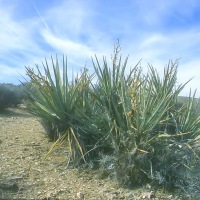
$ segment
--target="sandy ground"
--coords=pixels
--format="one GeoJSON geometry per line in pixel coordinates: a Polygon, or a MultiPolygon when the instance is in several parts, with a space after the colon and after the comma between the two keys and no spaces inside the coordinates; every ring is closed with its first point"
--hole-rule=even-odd
{"type": "Polygon", "coordinates": [[[116,183],[108,179],[100,179],[97,171],[87,170],[79,171],[76,169],[66,169],[66,158],[67,152],[64,147],[60,150],[44,160],[44,158],[52,144],[45,135],[42,127],[35,117],[29,114],[25,110],[19,109],[10,109],[0,115],[0,199],[41,199],[46,200],[61,199],[89,199],[102,199],[121,199],[119,200],[128,199],[183,199],[182,197],[178,197],[168,194],[164,194],[160,191],[154,191],[151,189],[140,188],[140,189],[131,190],[118,187],[116,183]]]}

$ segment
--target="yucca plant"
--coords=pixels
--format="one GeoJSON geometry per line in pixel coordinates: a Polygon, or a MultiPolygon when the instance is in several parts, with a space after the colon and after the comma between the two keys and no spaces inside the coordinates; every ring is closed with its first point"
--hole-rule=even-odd
{"type": "Polygon", "coordinates": [[[27,74],[30,79],[29,84],[27,84],[27,91],[29,95],[29,99],[27,102],[27,107],[31,113],[37,116],[46,130],[50,138],[56,140],[49,153],[50,153],[66,141],[69,143],[70,159],[74,164],[82,160],[86,161],[88,158],[87,152],[91,147],[99,138],[98,133],[94,126],[92,127],[86,119],[87,114],[92,108],[92,104],[89,93],[87,91],[92,77],[88,76],[86,68],[78,78],[78,76],[73,80],[69,81],[67,70],[68,70],[67,61],[64,57],[63,60],[62,75],[60,69],[57,57],[55,62],[52,57],[52,68],[50,68],[48,62],[43,63],[43,74],[37,65],[37,72],[33,71],[33,69],[26,67],[27,74]],[[89,131],[93,131],[91,135],[89,131]]]}
{"type": "MultiPolygon", "coordinates": [[[[177,106],[178,102],[178,96],[187,83],[177,86],[177,69],[178,63],[170,61],[167,67],[165,67],[163,78],[161,78],[157,71],[150,65],[148,75],[142,75],[141,70],[138,65],[127,75],[125,74],[127,63],[127,58],[124,63],[118,55],[119,51],[116,49],[113,59],[111,69],[104,57],[103,61],[102,67],[97,57],[93,62],[97,78],[98,91],[94,89],[94,95],[99,103],[99,107],[102,111],[102,119],[104,117],[104,121],[108,128],[109,137],[107,139],[112,145],[112,153],[108,154],[101,154],[100,164],[102,168],[110,174],[115,176],[120,184],[127,185],[143,184],[149,182],[153,184],[162,185],[170,189],[178,187],[180,188],[185,186],[183,182],[184,178],[183,174],[178,173],[178,168],[183,172],[190,165],[186,159],[179,160],[180,155],[189,154],[194,158],[197,154],[196,149],[190,146],[183,139],[184,135],[194,142],[194,138],[199,134],[199,119],[196,112],[194,112],[195,105],[192,105],[192,98],[187,106],[177,106]],[[180,146],[185,148],[179,148],[180,146]]],[[[101,127],[101,123],[96,125],[101,127]]]]}
{"type": "Polygon", "coordinates": [[[70,81],[68,77],[66,60],[63,57],[63,68],[61,73],[57,58],[55,63],[52,58],[52,72],[47,61],[43,65],[44,75],[37,65],[37,73],[30,68],[26,68],[30,81],[27,85],[27,90],[29,94],[28,109],[39,118],[50,134],[56,140],[50,152],[62,144],[67,141],[70,153],[70,159],[75,165],[81,161],[93,161],[98,159],[102,169],[112,176],[116,177],[119,183],[123,185],[131,185],[151,183],[153,185],[161,185],[169,189],[178,188],[184,190],[191,183],[196,185],[196,181],[184,181],[191,178],[191,174],[188,170],[194,171],[199,162],[199,147],[197,143],[199,137],[200,123],[199,114],[195,108],[197,104],[194,96],[190,96],[188,103],[179,105],[178,97],[187,82],[177,86],[177,71],[178,63],[170,61],[167,67],[164,68],[164,73],[162,79],[154,68],[149,65],[149,71],[147,75],[143,74],[138,62],[138,64],[127,74],[127,57],[123,63],[121,55],[119,57],[120,49],[119,44],[115,49],[111,68],[104,56],[102,66],[97,57],[92,60],[97,82],[91,81],[93,76],[89,75],[86,69],[80,75],[70,81]]]}

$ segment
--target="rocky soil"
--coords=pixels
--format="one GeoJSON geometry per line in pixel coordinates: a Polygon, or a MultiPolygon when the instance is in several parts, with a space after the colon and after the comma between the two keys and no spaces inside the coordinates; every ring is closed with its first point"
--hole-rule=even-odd
{"type": "Polygon", "coordinates": [[[132,190],[121,188],[113,181],[108,179],[101,179],[98,172],[94,170],[79,170],[66,168],[66,158],[67,152],[65,147],[45,159],[44,158],[52,144],[44,134],[44,130],[36,118],[29,114],[25,110],[19,109],[10,109],[0,114],[0,199],[41,199],[45,200],[62,199],[84,199],[88,200],[92,199],[96,200],[113,199],[118,199],[122,200],[129,199],[137,200],[142,199],[186,199],[180,196],[175,196],[171,194],[165,194],[160,191],[156,191],[150,188],[141,188],[132,190]]]}

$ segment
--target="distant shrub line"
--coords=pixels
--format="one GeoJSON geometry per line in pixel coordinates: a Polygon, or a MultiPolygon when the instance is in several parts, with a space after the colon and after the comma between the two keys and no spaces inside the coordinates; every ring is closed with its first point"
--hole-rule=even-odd
{"type": "Polygon", "coordinates": [[[1,84],[0,85],[0,111],[1,111],[9,107],[15,107],[19,104],[23,102],[22,101],[25,97],[26,96],[24,86],[22,85],[16,85],[3,83],[1,84]]]}

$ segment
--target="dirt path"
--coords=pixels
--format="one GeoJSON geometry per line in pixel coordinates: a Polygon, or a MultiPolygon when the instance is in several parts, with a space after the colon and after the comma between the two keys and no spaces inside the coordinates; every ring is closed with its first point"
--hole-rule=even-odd
{"type": "Polygon", "coordinates": [[[180,198],[176,198],[171,195],[165,195],[158,191],[153,191],[145,189],[129,190],[120,188],[113,182],[107,179],[101,180],[95,171],[78,171],[75,169],[65,169],[66,165],[66,153],[65,149],[56,153],[56,157],[52,155],[52,156],[45,160],[43,159],[52,143],[48,141],[48,138],[43,134],[44,130],[38,121],[32,116],[20,109],[12,109],[0,115],[0,199],[46,199],[50,200],[57,199],[103,199],[173,199],[182,199],[180,198]]]}

